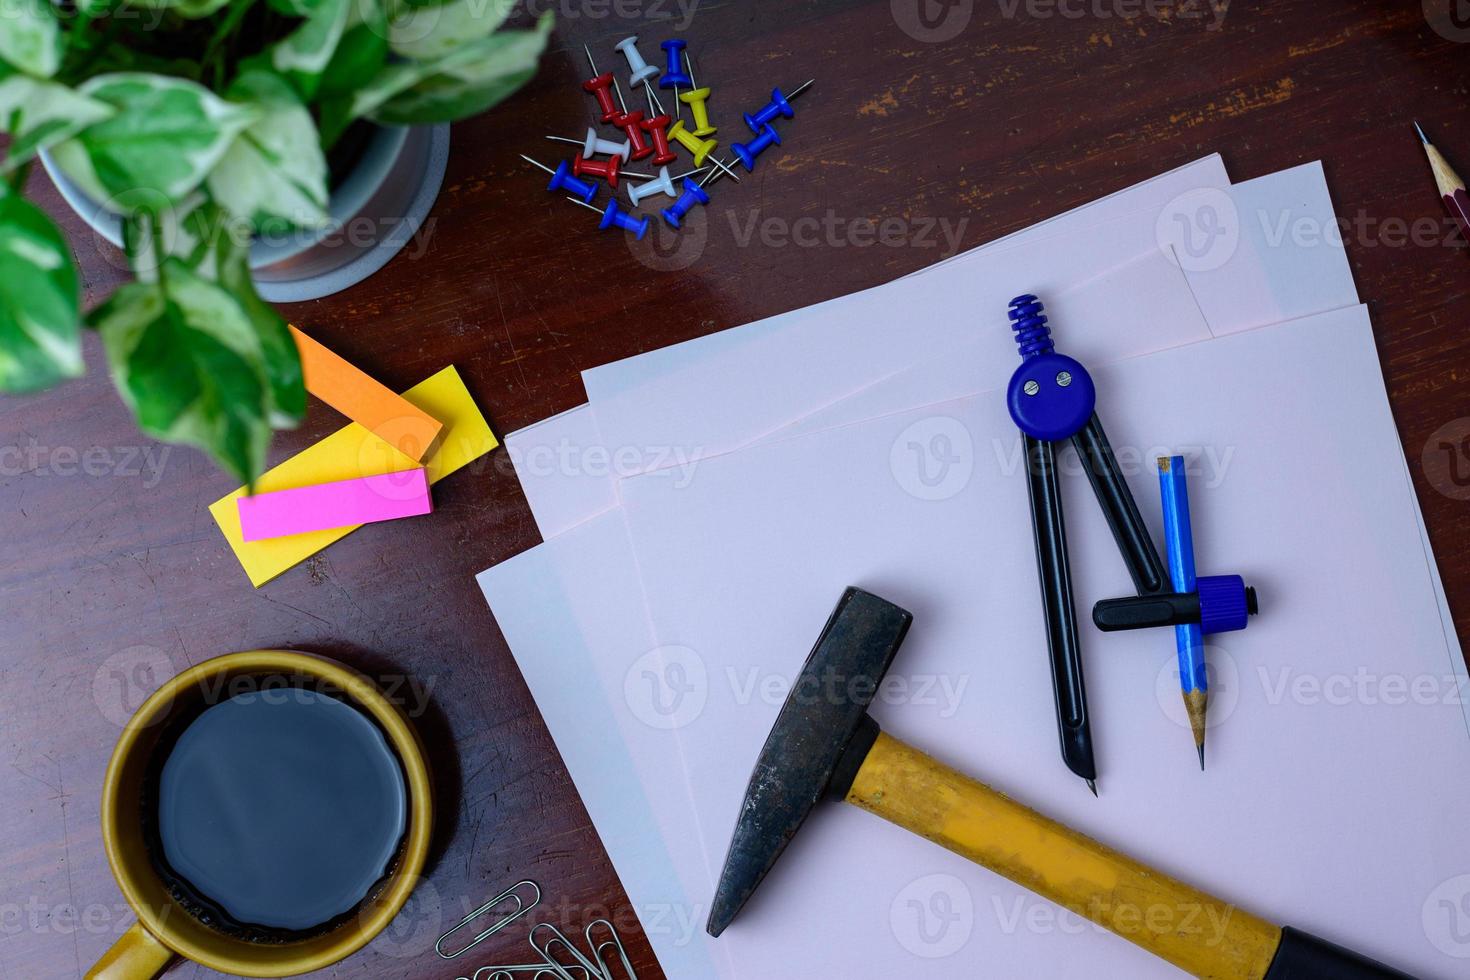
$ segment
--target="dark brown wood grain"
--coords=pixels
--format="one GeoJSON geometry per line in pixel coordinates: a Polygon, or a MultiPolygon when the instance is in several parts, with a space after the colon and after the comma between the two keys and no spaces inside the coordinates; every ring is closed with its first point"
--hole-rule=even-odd
{"type": "MultiPolygon", "coordinates": [[[[943,258],[946,245],[808,247],[740,241],[747,222],[763,217],[918,218],[962,224],[965,249],[1218,150],[1236,180],[1323,158],[1361,294],[1370,305],[1393,408],[1461,638],[1470,639],[1470,496],[1446,462],[1470,431],[1470,255],[1445,214],[1410,122],[1417,116],[1461,173],[1470,168],[1469,47],[1431,30],[1418,3],[1300,0],[1231,4],[1216,29],[1173,4],[1122,4],[1168,16],[1097,16],[1120,6],[1088,0],[1085,17],[1061,16],[1055,5],[978,0],[928,8],[970,18],[952,39],[927,44],[898,26],[907,0],[700,2],[686,25],[674,0],[566,0],[542,71],[511,102],[454,129],[450,168],[425,241],[349,293],[287,309],[290,318],[386,383],[402,389],[453,362],[500,434],[582,403],[579,370],[888,281],[943,258]],[[724,142],[741,130],[737,112],[762,105],[771,87],[818,79],[756,174],[717,186],[703,255],[684,271],[655,272],[616,236],[597,233],[595,216],[552,195],[516,155],[558,156],[544,134],[579,135],[592,117],[581,44],[591,43],[604,68],[624,69],[610,44],[636,31],[650,56],[668,35],[688,38],[724,142]],[[1414,245],[1398,230],[1427,217],[1438,233],[1414,245]]],[[[470,908],[522,877],[542,884],[548,917],[574,930],[601,914],[619,922],[643,978],[660,975],[623,892],[473,577],[540,539],[503,452],[437,486],[435,516],[355,534],[260,590],[252,590],[205,509],[234,485],[196,453],[166,451],[137,434],[89,340],[89,376],[33,398],[0,398],[0,977],[77,978],[130,922],[99,842],[97,797],[121,717],[156,676],[231,650],[284,646],[328,653],[384,680],[409,674],[431,698],[418,720],[437,768],[442,816],[432,874],[400,929],[324,976],[445,980],[459,974],[427,945],[470,908]],[[89,449],[92,475],[75,472],[89,449]]],[[[39,175],[32,194],[65,224],[94,303],[124,278],[118,255],[88,233],[39,175]]],[[[276,440],[273,459],[301,450],[341,424],[317,403],[305,426],[276,440]]],[[[480,962],[523,959],[525,934],[510,930],[485,944],[480,962]]],[[[171,976],[210,975],[187,963],[171,976]]]]}

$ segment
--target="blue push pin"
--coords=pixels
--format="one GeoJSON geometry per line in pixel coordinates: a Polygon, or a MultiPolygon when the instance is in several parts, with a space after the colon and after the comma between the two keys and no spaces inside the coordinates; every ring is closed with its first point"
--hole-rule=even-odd
{"type": "Polygon", "coordinates": [[[680,228],[681,222],[696,204],[705,205],[711,200],[702,187],[691,179],[686,177],[682,184],[682,193],[674,203],[661,211],[666,222],[672,227],[676,229],[680,228]]]}
{"type": "Polygon", "coordinates": [[[572,174],[568,165],[565,161],[560,162],[555,170],[525,155],[521,155],[522,159],[553,175],[548,187],[549,191],[565,190],[580,198],[581,202],[589,204],[595,198],[598,188],[596,184],[582,180],[572,174]]]}
{"type": "Polygon", "coordinates": [[[731,149],[748,171],[753,171],[755,163],[755,158],[772,145],[781,145],[780,136],[772,126],[765,124],[759,135],[748,144],[743,144],[738,142],[731,144],[731,149]]]}
{"type": "MultiPolygon", "coordinates": [[[[636,240],[642,240],[651,226],[651,219],[646,216],[634,217],[620,208],[618,201],[614,197],[605,208],[601,210],[602,217],[599,227],[602,231],[615,226],[632,233],[636,240]]],[[[599,211],[599,209],[574,197],[569,197],[568,200],[594,211],[599,211]]]]}
{"type": "Polygon", "coordinates": [[[771,101],[757,111],[754,115],[747,113],[743,115],[743,119],[752,132],[758,135],[762,132],[763,127],[778,117],[791,118],[795,116],[789,101],[794,99],[813,83],[814,79],[801,85],[787,97],[779,87],[773,89],[771,101]]]}
{"type": "Polygon", "coordinates": [[[669,39],[660,45],[666,54],[666,69],[659,80],[659,87],[667,89],[672,88],[676,89],[680,87],[693,88],[692,80],[684,70],[682,62],[682,54],[687,45],[683,39],[669,39]]]}

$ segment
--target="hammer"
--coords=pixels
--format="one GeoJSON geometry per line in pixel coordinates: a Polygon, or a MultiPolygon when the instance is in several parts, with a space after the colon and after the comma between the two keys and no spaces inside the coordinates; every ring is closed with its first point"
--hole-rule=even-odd
{"type": "Polygon", "coordinates": [[[871,593],[850,587],[842,595],[799,674],[760,753],[747,788],[707,924],[709,935],[719,936],[740,911],[818,802],[826,797],[853,804],[975,862],[1104,927],[1192,975],[1223,980],[1407,980],[1407,975],[1297,930],[1259,919],[1050,819],[882,732],[867,710],[913,619],[909,612],[871,593]],[[1200,928],[1198,922],[1226,922],[1224,936],[1200,928]]]}

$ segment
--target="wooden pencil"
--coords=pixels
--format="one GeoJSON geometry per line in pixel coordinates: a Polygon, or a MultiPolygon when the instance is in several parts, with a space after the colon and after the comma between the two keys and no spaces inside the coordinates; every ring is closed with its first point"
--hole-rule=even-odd
{"type": "Polygon", "coordinates": [[[1470,196],[1467,192],[1465,183],[1455,172],[1440,152],[1430,141],[1416,121],[1415,127],[1421,139],[1440,193],[1446,208],[1455,220],[1466,239],[1470,242],[1470,196]]]}

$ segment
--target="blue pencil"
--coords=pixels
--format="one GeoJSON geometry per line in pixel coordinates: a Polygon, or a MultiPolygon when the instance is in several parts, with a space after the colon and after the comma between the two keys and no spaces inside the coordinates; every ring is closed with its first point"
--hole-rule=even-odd
{"type": "MultiPolygon", "coordinates": [[[[1196,591],[1196,577],[1184,457],[1175,455],[1157,458],[1164,520],[1167,562],[1174,592],[1189,593],[1196,591]]],[[[1182,693],[1203,771],[1207,702],[1207,681],[1204,645],[1200,625],[1194,623],[1174,626],[1182,693]]]]}

